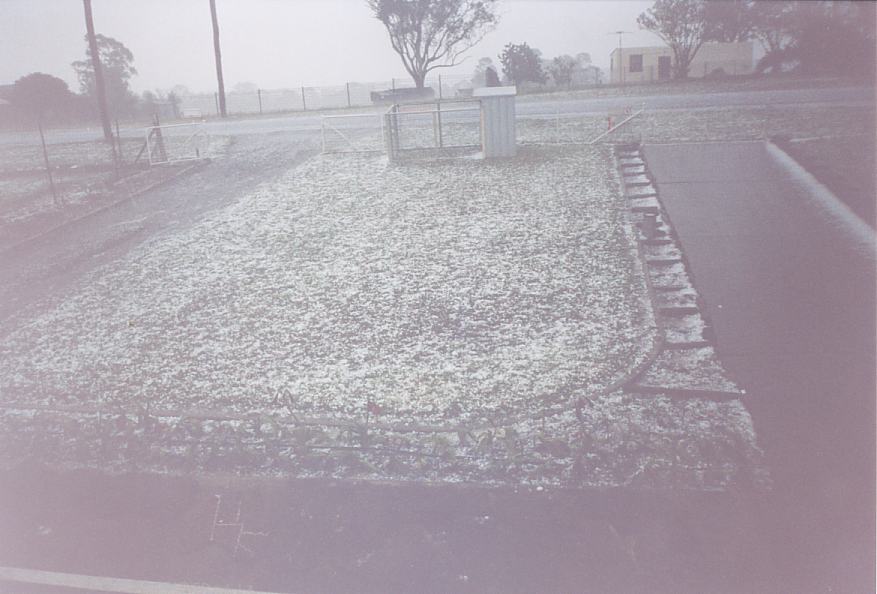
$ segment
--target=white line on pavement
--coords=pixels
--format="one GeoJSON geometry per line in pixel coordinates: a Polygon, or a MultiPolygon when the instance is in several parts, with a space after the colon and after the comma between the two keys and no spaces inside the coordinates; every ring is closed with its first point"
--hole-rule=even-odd
{"type": "Polygon", "coordinates": [[[6,581],[87,590],[91,592],[107,592],[121,594],[279,594],[269,592],[190,585],[84,575],[0,566],[0,582],[6,581]]]}

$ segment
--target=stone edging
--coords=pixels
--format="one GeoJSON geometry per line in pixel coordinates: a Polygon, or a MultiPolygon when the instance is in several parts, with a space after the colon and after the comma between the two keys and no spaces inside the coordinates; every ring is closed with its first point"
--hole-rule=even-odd
{"type": "Polygon", "coordinates": [[[638,245],[661,338],[652,358],[621,386],[628,392],[642,394],[658,394],[680,398],[705,398],[717,400],[741,398],[745,393],[730,381],[725,370],[719,367],[710,371],[718,388],[697,382],[695,378],[686,379],[683,374],[677,374],[679,382],[643,382],[649,374],[656,375],[658,380],[675,372],[658,359],[668,351],[681,358],[700,355],[699,349],[706,349],[714,355],[714,344],[712,327],[703,311],[702,302],[694,287],[689,265],[667,214],[660,201],[659,193],[638,144],[617,146],[616,157],[638,241],[638,245]],[[693,328],[686,333],[685,323],[690,322],[693,328]],[[650,256],[649,248],[656,253],[650,256]]]}

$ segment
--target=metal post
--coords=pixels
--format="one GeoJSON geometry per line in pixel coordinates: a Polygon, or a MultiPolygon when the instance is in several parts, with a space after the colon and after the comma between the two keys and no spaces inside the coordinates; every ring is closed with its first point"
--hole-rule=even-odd
{"type": "Polygon", "coordinates": [[[42,147],[45,165],[48,178],[53,198],[53,202],[57,207],[58,203],[58,198],[51,171],[42,125],[40,120],[38,120],[38,126],[42,147]]]}
{"type": "Polygon", "coordinates": [[[301,96],[302,100],[303,110],[307,110],[305,94],[305,89],[302,85],[301,90],[301,96]]]}
{"type": "Polygon", "coordinates": [[[438,143],[439,149],[443,147],[442,121],[441,118],[441,105],[440,100],[437,104],[437,112],[436,110],[437,117],[437,121],[438,127],[437,125],[438,135],[438,143]]]}
{"type": "Polygon", "coordinates": [[[112,154],[114,170],[114,179],[119,180],[119,165],[118,154],[117,154],[115,138],[111,136],[111,140],[110,142],[112,154]]]}
{"type": "Polygon", "coordinates": [[[395,78],[392,78],[391,81],[391,86],[393,91],[397,90],[396,89],[395,80],[395,78]]]}
{"type": "Polygon", "coordinates": [[[116,119],[115,122],[116,140],[118,148],[118,152],[120,163],[123,162],[123,155],[120,136],[118,119],[116,119]]]}
{"type": "Polygon", "coordinates": [[[611,34],[618,35],[619,39],[618,53],[619,55],[618,63],[619,69],[619,77],[620,83],[623,87],[625,83],[624,72],[624,66],[623,45],[622,38],[624,34],[631,33],[624,31],[620,30],[609,33],[611,34]]]}
{"type": "Polygon", "coordinates": [[[325,125],[325,121],[322,117],[321,120],[321,139],[322,153],[326,153],[326,148],[325,125]]]}
{"type": "Polygon", "coordinates": [[[258,100],[259,106],[259,112],[261,116],[263,113],[262,98],[261,89],[257,89],[258,100]]]}
{"type": "Polygon", "coordinates": [[[152,166],[152,147],[151,143],[152,129],[150,129],[146,136],[146,144],[145,144],[147,152],[148,159],[150,167],[152,166]]]}
{"type": "Polygon", "coordinates": [[[347,103],[348,107],[351,107],[350,86],[350,83],[348,82],[347,81],[346,85],[347,103]]]}
{"type": "Polygon", "coordinates": [[[438,76],[439,99],[440,101],[443,97],[442,86],[442,78],[440,73],[438,76]]]}

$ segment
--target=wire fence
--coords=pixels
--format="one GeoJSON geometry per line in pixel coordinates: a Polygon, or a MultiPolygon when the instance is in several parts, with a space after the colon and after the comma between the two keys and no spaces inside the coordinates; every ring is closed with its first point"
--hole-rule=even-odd
{"type": "MultiPolygon", "coordinates": [[[[264,114],[298,111],[337,109],[361,107],[398,102],[399,96],[392,100],[393,92],[415,88],[411,78],[393,78],[388,80],[369,82],[349,82],[340,85],[322,86],[302,86],[284,89],[255,89],[244,91],[226,92],[226,112],[231,115],[264,114]]],[[[441,74],[425,80],[425,95],[411,95],[410,99],[415,101],[430,100],[461,100],[470,98],[473,87],[470,75],[441,74]]],[[[220,111],[218,92],[180,95],[177,109],[185,117],[202,117],[218,115],[220,111]]],[[[595,87],[600,82],[590,82],[558,86],[551,83],[529,83],[518,86],[521,93],[557,90],[571,90],[595,87]]]]}
{"type": "MultiPolygon", "coordinates": [[[[260,114],[293,111],[319,110],[369,106],[388,102],[378,97],[390,95],[395,91],[415,88],[411,79],[394,78],[389,80],[370,82],[349,82],[341,85],[325,86],[304,86],[288,89],[255,89],[248,91],[234,91],[226,93],[226,110],[228,114],[260,114]]],[[[425,87],[435,99],[451,99],[465,96],[472,91],[468,76],[456,75],[439,75],[425,82],[425,87]]],[[[179,111],[184,114],[207,116],[219,114],[219,98],[217,93],[186,95],[179,97],[179,111]]]]}
{"type": "Polygon", "coordinates": [[[0,253],[71,220],[147,190],[156,184],[172,178],[183,169],[196,165],[199,160],[216,156],[225,142],[224,137],[210,138],[203,122],[188,122],[182,124],[116,129],[110,142],[94,138],[95,133],[75,134],[76,130],[41,129],[38,134],[24,132],[6,135],[0,142],[0,253]]]}

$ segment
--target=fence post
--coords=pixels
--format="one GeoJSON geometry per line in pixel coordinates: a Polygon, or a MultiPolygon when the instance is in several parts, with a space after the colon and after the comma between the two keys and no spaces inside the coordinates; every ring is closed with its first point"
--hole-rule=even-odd
{"type": "Polygon", "coordinates": [[[391,86],[393,91],[397,90],[396,89],[395,80],[395,78],[392,78],[391,81],[391,86]]]}
{"type": "Polygon", "coordinates": [[[347,103],[348,107],[351,107],[350,86],[349,82],[346,83],[346,87],[347,103]]]}
{"type": "Polygon", "coordinates": [[[441,108],[441,103],[439,100],[437,103],[437,109],[436,114],[437,112],[438,134],[438,144],[439,148],[443,148],[443,135],[442,131],[441,108]]]}
{"type": "Polygon", "coordinates": [[[119,128],[119,123],[117,118],[115,121],[116,140],[118,149],[118,154],[120,163],[124,162],[123,161],[123,155],[120,135],[119,128]]]}
{"type": "Polygon", "coordinates": [[[439,99],[440,101],[443,97],[442,84],[442,77],[440,73],[438,76],[439,99]]]}
{"type": "Polygon", "coordinates": [[[58,203],[58,198],[51,171],[42,125],[40,120],[38,120],[38,127],[42,146],[45,165],[48,178],[53,198],[53,202],[57,207],[58,203]]]}
{"type": "Polygon", "coordinates": [[[261,89],[257,89],[258,100],[259,106],[259,112],[261,116],[263,113],[262,98],[261,89]]]}
{"type": "Polygon", "coordinates": [[[301,88],[301,96],[302,100],[303,110],[307,110],[305,94],[305,89],[303,85],[301,88]]]}
{"type": "Polygon", "coordinates": [[[325,125],[325,121],[324,116],[321,119],[321,139],[322,153],[326,153],[326,148],[325,125]]]}

